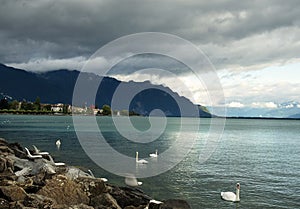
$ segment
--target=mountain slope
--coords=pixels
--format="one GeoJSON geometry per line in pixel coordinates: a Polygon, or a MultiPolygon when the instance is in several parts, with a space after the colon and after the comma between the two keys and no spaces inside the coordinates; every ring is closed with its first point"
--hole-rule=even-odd
{"type": "Polygon", "coordinates": [[[300,118],[300,113],[292,115],[291,115],[287,118],[295,118],[293,119],[297,118],[300,118]]]}
{"type": "MultiPolygon", "coordinates": [[[[255,117],[276,118],[300,118],[300,103],[295,101],[287,101],[289,102],[277,103],[273,103],[276,104],[276,107],[270,108],[246,107],[227,107],[226,110],[227,117],[255,117]]],[[[215,110],[218,111],[218,107],[215,107],[215,110]]]]}
{"type": "MultiPolygon", "coordinates": [[[[184,97],[180,96],[167,87],[154,85],[149,82],[122,82],[110,77],[101,77],[91,73],[82,73],[81,76],[85,82],[83,99],[78,102],[77,106],[91,105],[95,104],[101,107],[105,104],[111,105],[113,96],[117,88],[121,83],[125,93],[121,99],[115,104],[114,108],[119,110],[128,109],[128,104],[125,103],[127,94],[137,89],[141,90],[138,94],[134,96],[129,105],[129,109],[144,115],[149,115],[152,110],[156,109],[160,109],[168,116],[197,116],[196,111],[202,117],[212,117],[209,113],[202,110],[201,106],[194,105],[191,101],[184,97]],[[100,78],[102,80],[97,92],[96,101],[89,90],[98,85],[100,78]]],[[[19,101],[25,100],[30,101],[34,101],[39,96],[42,103],[61,103],[72,104],[73,90],[80,72],[75,70],[59,70],[42,73],[34,73],[19,69],[17,69],[0,64],[0,93],[7,95],[19,101]]]]}

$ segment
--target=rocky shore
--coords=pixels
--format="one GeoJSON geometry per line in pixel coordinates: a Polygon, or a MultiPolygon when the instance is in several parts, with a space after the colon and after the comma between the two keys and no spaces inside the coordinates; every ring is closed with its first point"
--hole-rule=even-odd
{"type": "Polygon", "coordinates": [[[23,147],[16,143],[9,143],[0,137],[0,208],[19,208],[23,209],[36,208],[46,208],[61,209],[65,208],[76,209],[122,209],[142,209],[146,208],[151,209],[181,209],[190,208],[187,202],[183,200],[174,199],[166,200],[161,202],[155,201],[138,188],[132,187],[121,187],[104,182],[103,179],[96,178],[85,172],[77,168],[66,165],[55,165],[46,155],[40,158],[34,159],[29,157],[23,147]]]}

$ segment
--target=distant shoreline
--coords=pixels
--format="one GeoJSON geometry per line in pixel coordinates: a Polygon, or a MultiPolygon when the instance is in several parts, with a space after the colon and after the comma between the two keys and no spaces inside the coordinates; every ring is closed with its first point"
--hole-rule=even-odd
{"type": "MultiPolygon", "coordinates": [[[[0,115],[41,115],[56,116],[89,116],[104,117],[101,115],[94,115],[86,114],[88,115],[82,114],[74,114],[72,115],[71,113],[69,114],[58,113],[40,112],[18,112],[14,113],[10,112],[0,112],[0,115]]],[[[258,120],[256,119],[269,120],[300,120],[300,118],[287,118],[269,117],[237,117],[233,116],[227,117],[216,116],[212,117],[198,117],[201,118],[211,118],[230,119],[253,119],[258,120]]],[[[138,115],[131,115],[133,116],[128,116],[130,117],[135,116],[144,117],[146,116],[138,115]]],[[[171,118],[175,118],[178,116],[167,116],[171,118]]],[[[122,117],[124,116],[119,116],[122,117]]],[[[179,116],[178,118],[180,118],[179,116]]]]}
{"type": "Polygon", "coordinates": [[[300,118],[286,118],[270,117],[218,117],[218,118],[233,119],[256,119],[271,120],[300,120],[300,118]]]}

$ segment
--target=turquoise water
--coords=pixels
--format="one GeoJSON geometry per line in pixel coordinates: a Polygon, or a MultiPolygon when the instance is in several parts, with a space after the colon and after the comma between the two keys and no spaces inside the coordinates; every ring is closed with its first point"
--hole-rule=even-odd
{"type": "MultiPolygon", "coordinates": [[[[230,119],[226,120],[225,130],[212,156],[203,163],[199,162],[199,155],[210,126],[210,119],[202,119],[199,132],[185,133],[187,137],[194,136],[197,141],[184,160],[167,172],[156,176],[143,179],[142,189],[151,196],[160,200],[167,198],[181,198],[187,200],[193,208],[300,208],[300,120],[260,120],[230,119]],[[241,203],[233,203],[222,201],[220,197],[220,191],[234,191],[236,182],[241,183],[241,203]]],[[[79,166],[83,169],[92,169],[95,175],[101,177],[107,177],[111,183],[124,185],[123,178],[108,172],[96,165],[84,152],[75,134],[71,116],[32,116],[0,115],[0,137],[6,138],[10,142],[18,142],[30,148],[33,143],[42,150],[50,152],[57,161],[63,161],[75,166],[79,166]],[[55,145],[55,141],[59,138],[63,142],[59,151],[55,145]]],[[[110,118],[104,117],[97,118],[103,135],[107,141],[115,150],[129,156],[134,157],[135,149],[139,149],[141,158],[146,158],[148,154],[154,152],[159,146],[159,152],[165,151],[173,144],[180,126],[180,118],[168,118],[166,131],[156,141],[145,144],[138,144],[125,139],[116,131],[110,118]]],[[[133,117],[132,121],[139,130],[145,130],[151,126],[147,118],[133,117]]],[[[185,119],[185,123],[194,123],[196,119],[185,119]]]]}

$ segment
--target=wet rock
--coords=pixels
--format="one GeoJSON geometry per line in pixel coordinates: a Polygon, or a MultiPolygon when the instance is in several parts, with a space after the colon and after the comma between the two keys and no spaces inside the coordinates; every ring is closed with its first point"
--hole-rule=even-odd
{"type": "Polygon", "coordinates": [[[17,201],[15,202],[10,202],[10,208],[17,209],[34,209],[31,207],[27,207],[23,205],[23,201],[17,201]]]}
{"type": "Polygon", "coordinates": [[[104,193],[105,192],[107,192],[107,189],[105,184],[101,179],[88,177],[80,177],[75,180],[75,182],[81,185],[83,189],[90,198],[92,198],[96,196],[98,196],[104,193]]]}
{"type": "Polygon", "coordinates": [[[28,177],[25,178],[25,182],[21,184],[24,189],[27,193],[37,193],[45,184],[44,182],[43,184],[43,179],[39,179],[39,174],[38,176],[28,177]]]}
{"type": "Polygon", "coordinates": [[[6,139],[0,138],[0,152],[2,156],[6,156],[10,154],[14,154],[13,150],[10,148],[9,149],[9,144],[4,140],[6,139]]]}
{"type": "Polygon", "coordinates": [[[6,140],[4,138],[0,138],[0,145],[4,145],[2,144],[7,145],[8,144],[6,140]]]}
{"type": "Polygon", "coordinates": [[[2,156],[6,156],[14,154],[13,150],[6,146],[2,145],[0,147],[0,151],[2,156]]]}
{"type": "MultiPolygon", "coordinates": [[[[5,158],[3,154],[1,157],[0,155],[0,173],[7,171],[15,170],[14,169],[14,161],[8,157],[6,155],[5,158]]],[[[1,150],[0,152],[1,154],[1,150]]]]}
{"type": "Polygon", "coordinates": [[[12,169],[10,170],[14,170],[14,160],[12,159],[8,156],[6,159],[6,164],[7,170],[12,169]]]}
{"type": "Polygon", "coordinates": [[[83,171],[75,167],[69,167],[64,175],[68,177],[68,178],[73,180],[81,177],[90,177],[90,175],[83,171]]]}
{"type": "Polygon", "coordinates": [[[162,203],[159,208],[162,209],[191,209],[191,208],[188,203],[184,200],[176,199],[168,199],[170,200],[163,201],[163,205],[162,203]]]}
{"type": "Polygon", "coordinates": [[[111,191],[109,192],[117,201],[119,205],[123,208],[124,208],[127,206],[133,206],[137,207],[141,205],[147,205],[148,203],[152,198],[143,193],[142,191],[136,188],[123,187],[111,186],[111,191]]]}
{"type": "Polygon", "coordinates": [[[9,205],[11,205],[8,203],[10,202],[2,198],[0,198],[0,208],[3,209],[9,209],[9,205]]]}
{"type": "Polygon", "coordinates": [[[14,155],[19,158],[27,158],[27,156],[24,151],[22,147],[19,143],[12,143],[8,144],[8,145],[11,150],[13,150],[14,155]]]}
{"type": "Polygon", "coordinates": [[[163,203],[159,201],[153,200],[152,200],[149,202],[148,209],[160,209],[160,207],[163,203]]]}
{"type": "Polygon", "coordinates": [[[34,194],[28,194],[26,198],[24,199],[23,204],[23,205],[27,207],[38,208],[52,208],[52,206],[56,204],[56,201],[53,199],[42,195],[34,194]]]}
{"type": "Polygon", "coordinates": [[[80,205],[73,205],[68,208],[69,209],[94,209],[94,207],[83,204],[78,204],[80,205]]]}
{"type": "Polygon", "coordinates": [[[44,172],[47,174],[51,175],[56,173],[55,168],[54,166],[50,164],[47,160],[43,159],[30,160],[26,159],[19,158],[15,156],[11,156],[11,159],[14,160],[14,166],[16,171],[18,171],[29,168],[29,172],[23,175],[37,175],[42,172],[44,172]]]}
{"type": "Polygon", "coordinates": [[[11,180],[5,179],[0,181],[0,186],[6,186],[15,185],[16,183],[16,182],[11,180]]]}
{"type": "Polygon", "coordinates": [[[122,209],[118,204],[116,200],[108,193],[104,193],[104,194],[99,195],[92,198],[91,201],[91,205],[98,209],[102,208],[104,208],[99,206],[105,206],[106,208],[115,209],[122,209]]]}
{"type": "Polygon", "coordinates": [[[142,205],[137,207],[133,206],[127,206],[123,209],[143,209],[147,206],[146,205],[142,205]]]}
{"type": "Polygon", "coordinates": [[[40,172],[40,173],[32,177],[33,182],[35,185],[44,186],[46,182],[45,183],[46,175],[44,172],[40,172]]]}
{"type": "Polygon", "coordinates": [[[72,205],[81,204],[79,203],[87,204],[89,203],[89,199],[87,195],[83,190],[80,184],[73,182],[75,181],[69,180],[66,176],[60,175],[56,175],[51,179],[46,180],[46,185],[40,189],[37,193],[37,194],[49,197],[55,200],[58,204],[72,205]]]}
{"type": "Polygon", "coordinates": [[[17,178],[10,169],[2,173],[0,173],[0,186],[5,186],[7,182],[17,181],[16,180],[17,178]]]}
{"type": "Polygon", "coordinates": [[[7,170],[6,161],[8,160],[4,159],[6,158],[0,157],[0,172],[5,172],[3,171],[7,170]]]}
{"type": "Polygon", "coordinates": [[[15,185],[10,185],[12,186],[0,186],[0,196],[5,198],[5,199],[9,201],[13,201],[24,200],[24,199],[27,195],[23,188],[20,187],[15,185]]]}
{"type": "Polygon", "coordinates": [[[163,203],[155,204],[148,203],[152,198],[145,194],[139,188],[124,187],[120,187],[108,184],[99,178],[93,178],[88,174],[80,169],[75,167],[65,166],[53,166],[46,158],[32,160],[28,159],[22,147],[17,143],[10,144],[0,138],[0,208],[14,208],[27,209],[31,208],[74,209],[119,209],[123,208],[128,209],[144,209],[148,205],[148,209],[163,209],[170,208],[174,209],[179,208],[183,209],[190,208],[187,202],[180,200],[168,200],[163,203]]]}

